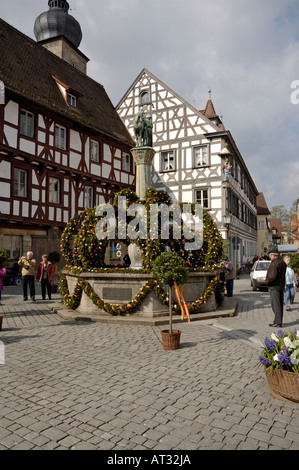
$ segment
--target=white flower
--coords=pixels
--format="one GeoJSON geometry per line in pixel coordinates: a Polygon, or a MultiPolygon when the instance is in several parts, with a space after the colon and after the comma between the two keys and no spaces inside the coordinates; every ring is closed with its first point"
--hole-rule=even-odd
{"type": "Polygon", "coordinates": [[[288,336],[286,337],[284,337],[284,343],[286,347],[290,349],[294,349],[294,345],[288,336]]]}
{"type": "Polygon", "coordinates": [[[277,342],[279,342],[279,338],[273,333],[271,335],[271,339],[277,342]]]}
{"type": "Polygon", "coordinates": [[[279,361],[278,356],[278,354],[277,354],[272,358],[276,361],[279,361]]]}

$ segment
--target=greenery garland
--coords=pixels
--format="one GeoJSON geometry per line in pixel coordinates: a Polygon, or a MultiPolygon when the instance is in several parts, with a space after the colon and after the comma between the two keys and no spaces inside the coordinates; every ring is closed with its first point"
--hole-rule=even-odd
{"type": "MultiPolygon", "coordinates": [[[[202,249],[189,252],[185,250],[185,238],[178,240],[173,237],[172,229],[170,226],[170,240],[162,240],[160,227],[157,239],[150,239],[150,204],[164,204],[169,206],[173,203],[167,191],[158,191],[152,187],[147,189],[144,200],[139,200],[137,195],[130,189],[124,189],[115,196],[113,203],[116,217],[118,217],[118,196],[126,196],[127,202],[127,208],[134,203],[141,203],[146,207],[148,222],[148,231],[146,239],[138,239],[134,241],[141,251],[143,269],[150,273],[152,263],[157,257],[164,252],[167,246],[177,253],[187,261],[190,270],[214,270],[218,265],[223,253],[223,241],[218,229],[209,213],[203,209],[203,221],[204,225],[202,249]]],[[[80,214],[71,219],[64,231],[61,240],[61,250],[69,269],[74,268],[83,271],[95,270],[104,268],[104,258],[109,239],[99,240],[95,233],[95,227],[100,218],[96,214],[95,208],[91,209],[86,209],[80,214]]],[[[123,242],[128,245],[133,241],[127,237],[123,242]]],[[[190,204],[193,214],[195,209],[195,204],[190,204]]],[[[130,218],[127,219],[126,226],[130,222],[130,218]]],[[[180,206],[183,211],[184,202],[180,206]]],[[[118,234],[116,228],[116,239],[118,234]]]]}
{"type": "MultiPolygon", "coordinates": [[[[60,279],[60,289],[64,302],[69,309],[76,310],[80,304],[83,291],[97,307],[113,315],[124,315],[135,312],[136,309],[149,293],[153,290],[163,304],[169,305],[168,295],[155,279],[151,279],[140,289],[140,293],[138,293],[133,300],[125,304],[111,304],[100,298],[94,291],[88,282],[81,278],[78,280],[72,295],[69,293],[66,276],[62,275],[60,279]]],[[[224,282],[216,275],[210,282],[204,293],[195,301],[187,303],[190,313],[195,313],[201,305],[206,304],[207,300],[219,289],[222,293],[224,290],[224,282]]],[[[173,301],[173,311],[180,313],[179,306],[173,301]]]]}
{"type": "MultiPolygon", "coordinates": [[[[145,195],[144,200],[140,200],[134,191],[125,188],[114,196],[113,207],[117,218],[118,216],[118,205],[120,196],[126,196],[127,210],[132,204],[141,203],[146,207],[148,222],[148,231],[146,240],[138,239],[134,241],[141,251],[143,268],[137,272],[151,273],[153,261],[166,250],[167,246],[187,262],[190,271],[214,271],[217,267],[223,253],[223,242],[219,231],[210,214],[204,210],[203,215],[204,228],[203,237],[203,244],[200,250],[189,252],[185,250],[186,239],[177,240],[173,236],[172,228],[170,226],[170,240],[161,239],[161,228],[158,224],[158,239],[150,239],[150,204],[164,204],[169,206],[173,203],[167,191],[159,191],[153,188],[148,188],[145,195]]],[[[118,272],[122,270],[128,273],[136,271],[122,267],[110,269],[105,267],[104,260],[105,252],[109,242],[109,239],[99,240],[96,235],[95,228],[100,217],[96,215],[96,208],[85,210],[70,220],[63,233],[61,240],[61,249],[69,270],[78,275],[83,272],[118,272]]],[[[149,280],[132,301],[126,304],[109,304],[98,296],[84,279],[79,278],[73,294],[69,294],[66,277],[61,275],[60,288],[65,303],[70,309],[75,309],[79,306],[83,290],[93,302],[98,307],[114,315],[132,313],[149,292],[153,289],[163,303],[168,305],[168,297],[161,286],[154,280],[149,280]]],[[[224,289],[224,281],[216,276],[209,284],[205,292],[195,301],[188,304],[190,313],[197,311],[200,306],[205,303],[214,292],[218,303],[223,299],[224,289]]],[[[179,307],[173,301],[173,310],[179,312],[179,307]]],[[[131,244],[132,240],[128,238],[122,241],[126,244],[131,244]]],[[[195,204],[190,204],[192,213],[195,213],[195,204]]],[[[127,217],[126,225],[134,218],[127,217]]],[[[185,204],[180,204],[181,212],[185,204]]],[[[116,237],[118,236],[116,228],[116,237]]]]}

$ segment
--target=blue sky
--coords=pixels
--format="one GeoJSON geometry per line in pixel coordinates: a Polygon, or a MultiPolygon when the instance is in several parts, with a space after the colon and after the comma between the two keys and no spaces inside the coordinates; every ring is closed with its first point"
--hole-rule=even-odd
{"type": "MultiPolygon", "coordinates": [[[[88,74],[104,86],[112,102],[115,106],[142,69],[146,67],[181,96],[199,109],[204,109],[208,96],[208,90],[211,85],[213,103],[218,114],[223,115],[224,126],[230,130],[259,191],[264,193],[269,208],[281,204],[289,208],[294,200],[299,199],[299,105],[291,104],[291,83],[299,78],[299,0],[83,0],[69,0],[70,12],[80,23],[84,35],[79,49],[89,58],[88,74]]],[[[33,28],[35,18],[49,7],[47,0],[10,0],[1,4],[1,18],[34,39],[33,28]]]]}

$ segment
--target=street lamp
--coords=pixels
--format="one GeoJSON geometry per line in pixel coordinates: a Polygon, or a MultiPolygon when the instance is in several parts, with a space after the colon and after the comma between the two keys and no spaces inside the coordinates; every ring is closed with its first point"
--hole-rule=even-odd
{"type": "Polygon", "coordinates": [[[224,216],[223,216],[226,226],[228,227],[231,222],[231,215],[229,214],[224,214],[224,216]]]}

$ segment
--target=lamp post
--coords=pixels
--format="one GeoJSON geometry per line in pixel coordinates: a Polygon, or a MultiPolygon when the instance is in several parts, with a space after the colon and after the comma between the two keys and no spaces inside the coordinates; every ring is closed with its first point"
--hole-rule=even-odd
{"type": "Polygon", "coordinates": [[[231,222],[231,215],[229,214],[224,214],[224,220],[227,227],[229,230],[229,225],[231,222]]]}

